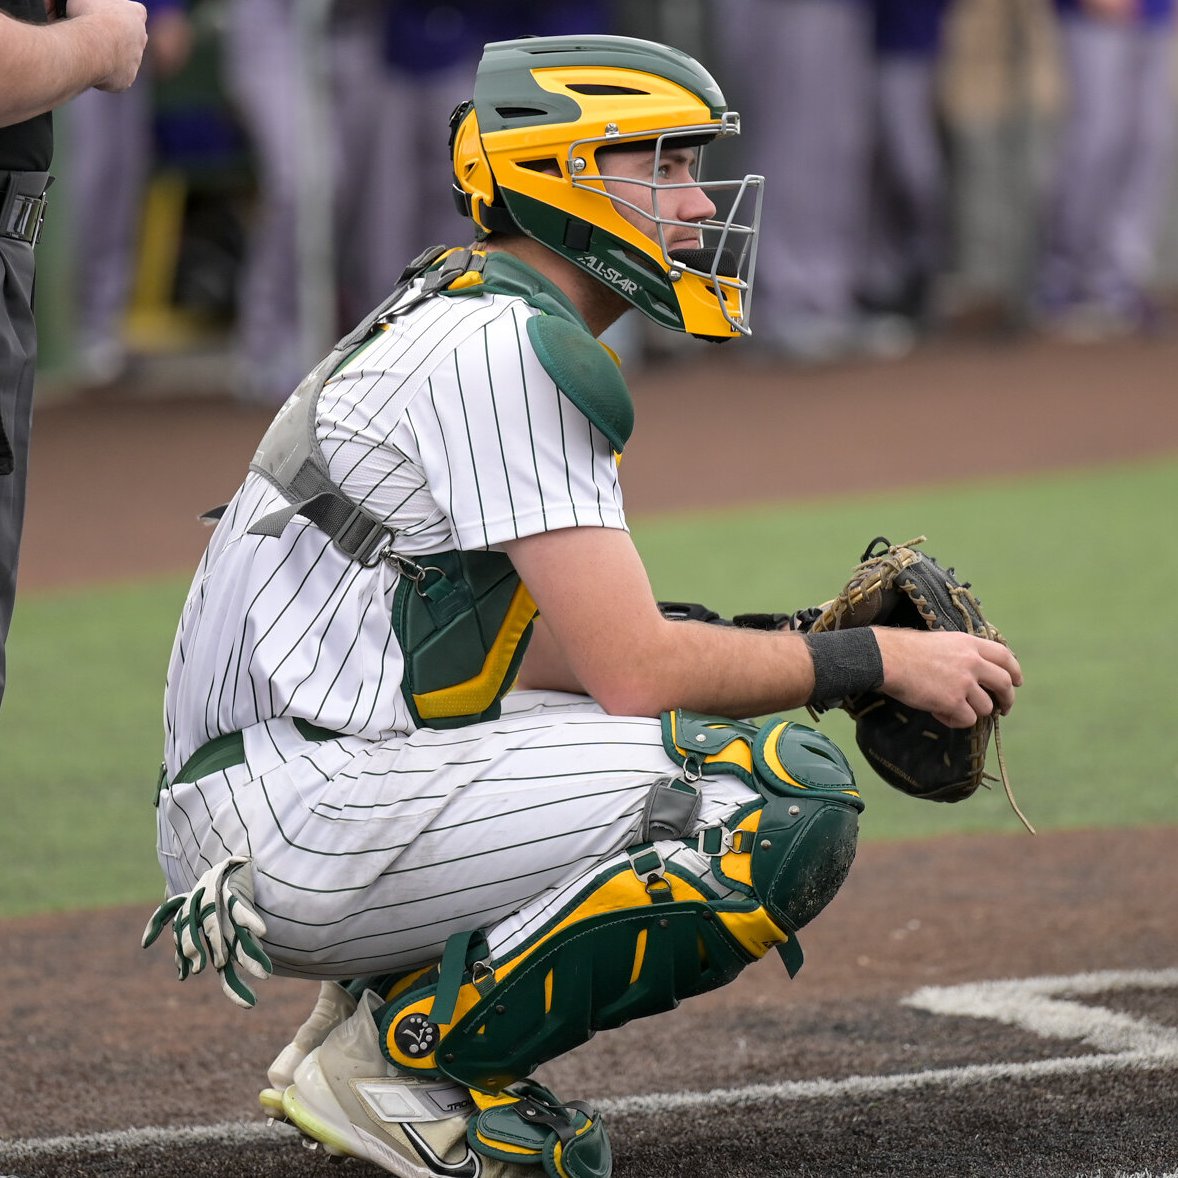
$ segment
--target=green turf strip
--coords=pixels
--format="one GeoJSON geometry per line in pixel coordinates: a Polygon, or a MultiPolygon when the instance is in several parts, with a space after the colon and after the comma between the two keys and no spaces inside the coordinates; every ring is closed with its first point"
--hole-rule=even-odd
{"type": "MultiPolygon", "coordinates": [[[[924,532],[928,551],[974,582],[992,619],[1005,631],[1028,676],[1015,713],[1003,724],[1004,748],[1017,798],[1039,829],[1171,823],[1178,772],[1177,632],[1169,612],[1178,575],[1173,510],[1178,501],[1178,461],[1168,461],[1075,474],[890,495],[679,517],[639,518],[632,524],[659,597],[701,600],[724,612],[799,608],[834,593],[868,542],[879,533],[901,542],[924,532]]],[[[188,576],[100,590],[23,594],[9,645],[9,688],[0,717],[0,915],[154,900],[161,887],[154,856],[152,793],[160,756],[161,692],[172,636],[187,585],[188,576]]],[[[957,806],[917,803],[894,793],[862,765],[847,718],[834,712],[821,725],[853,757],[868,804],[861,824],[864,839],[936,835],[953,831],[997,831],[1024,838],[999,789],[957,806]]]]}

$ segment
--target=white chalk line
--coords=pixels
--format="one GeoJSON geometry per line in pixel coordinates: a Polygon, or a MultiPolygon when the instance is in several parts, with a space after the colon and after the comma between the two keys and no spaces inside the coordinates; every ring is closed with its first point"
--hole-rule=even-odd
{"type": "MultiPolygon", "coordinates": [[[[903,1000],[903,1004],[941,1014],[993,1019],[1018,1025],[1049,1038],[1078,1039],[1099,1049],[1095,1054],[1017,1063],[980,1064],[891,1075],[765,1083],[704,1091],[638,1095],[595,1102],[604,1116],[617,1118],[675,1113],[710,1107],[727,1108],[766,1102],[801,1101],[876,1096],[933,1088],[950,1089],[998,1080],[1027,1080],[1125,1070],[1154,1071],[1178,1068],[1178,1032],[1151,1020],[1126,1016],[1103,1008],[1053,999],[1054,994],[1096,994],[1121,989],[1165,989],[1178,987],[1178,969],[1147,971],[1108,971],[1069,976],[922,988],[903,1000]],[[1099,1050],[1101,1045],[1121,1044],[1121,1050],[1099,1050]]],[[[285,1144],[296,1135],[289,1126],[252,1122],[223,1122],[215,1125],[168,1128],[156,1127],[0,1142],[0,1166],[30,1162],[61,1154],[124,1152],[137,1149],[218,1144],[253,1146],[285,1144]]]]}

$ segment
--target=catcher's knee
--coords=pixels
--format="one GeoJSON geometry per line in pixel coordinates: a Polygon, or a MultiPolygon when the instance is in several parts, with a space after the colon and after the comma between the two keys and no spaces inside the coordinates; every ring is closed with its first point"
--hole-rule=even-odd
{"type": "Polygon", "coordinates": [[[439,967],[387,1004],[380,1020],[382,1049],[392,1064],[406,1071],[450,1077],[477,1091],[496,1093],[545,1062],[582,1044],[599,1031],[675,1007],[683,999],[730,982],[745,966],[777,947],[792,976],[802,965],[797,933],[832,899],[846,877],[856,848],[858,807],[850,797],[814,791],[810,796],[784,796],[743,807],[725,825],[706,828],[690,839],[641,845],[604,867],[524,942],[495,959],[478,933],[451,937],[439,967]]]}
{"type": "Polygon", "coordinates": [[[721,773],[736,776],[768,800],[778,797],[812,798],[832,797],[860,811],[864,808],[849,761],[835,743],[821,733],[805,725],[774,717],[762,724],[703,715],[679,709],[662,715],[663,742],[669,756],[681,765],[683,775],[689,782],[721,773]]]}

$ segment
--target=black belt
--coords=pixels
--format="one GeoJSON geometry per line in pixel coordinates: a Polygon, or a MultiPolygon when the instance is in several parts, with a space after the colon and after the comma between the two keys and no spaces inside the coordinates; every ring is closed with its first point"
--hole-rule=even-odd
{"type": "Polygon", "coordinates": [[[46,193],[55,178],[43,172],[0,172],[0,237],[14,239],[35,246],[42,232],[47,204],[46,193]]]}

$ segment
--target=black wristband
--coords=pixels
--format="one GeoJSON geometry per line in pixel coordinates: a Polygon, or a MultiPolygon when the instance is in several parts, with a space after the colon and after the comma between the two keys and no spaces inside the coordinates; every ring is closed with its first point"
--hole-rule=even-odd
{"type": "Polygon", "coordinates": [[[884,676],[882,658],[876,637],[869,627],[805,634],[803,638],[810,652],[814,668],[815,685],[809,701],[815,707],[833,706],[846,697],[877,689],[882,686],[884,676]]]}

